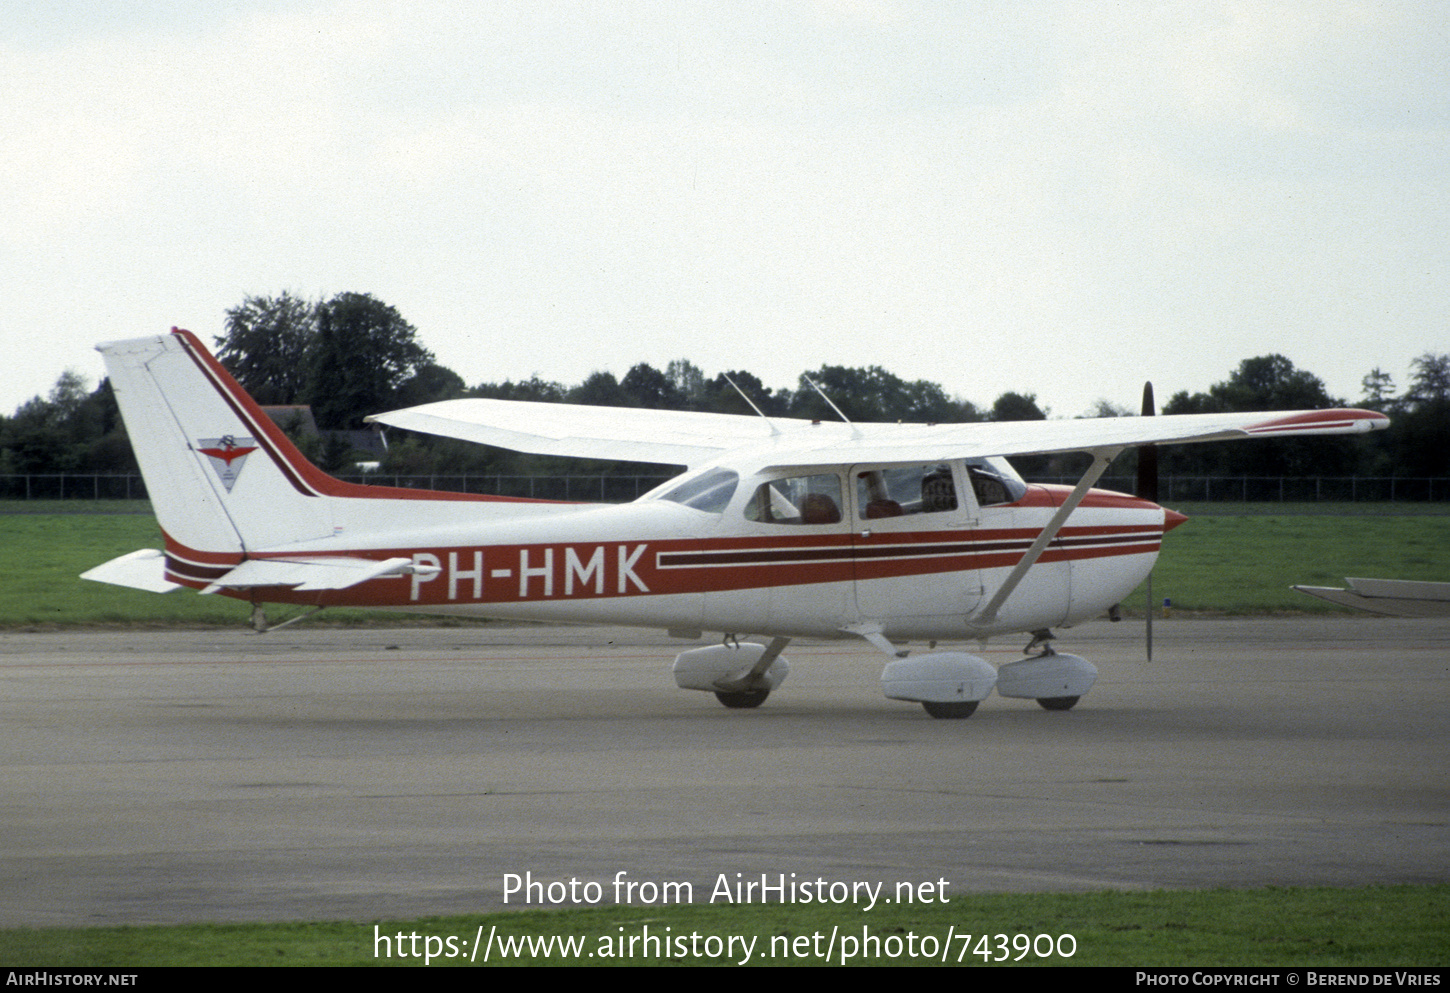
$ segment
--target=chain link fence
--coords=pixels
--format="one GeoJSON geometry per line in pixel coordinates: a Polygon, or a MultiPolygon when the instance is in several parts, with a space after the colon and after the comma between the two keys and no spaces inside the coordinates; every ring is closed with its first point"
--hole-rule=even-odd
{"type": "MultiPolygon", "coordinates": [[[[1159,478],[1158,502],[1165,504],[1180,502],[1433,502],[1450,500],[1450,477],[1278,477],[1228,476],[1164,476],[1159,478]]],[[[1134,491],[1135,479],[1131,476],[1103,476],[1097,484],[1098,488],[1130,493],[1134,491]]],[[[1032,477],[1028,481],[1075,485],[1078,477],[1032,477]]]]}

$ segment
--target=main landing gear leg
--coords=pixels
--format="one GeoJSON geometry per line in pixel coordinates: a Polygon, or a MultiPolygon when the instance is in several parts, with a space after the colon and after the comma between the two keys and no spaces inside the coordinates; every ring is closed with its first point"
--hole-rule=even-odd
{"type": "Polygon", "coordinates": [[[733,674],[716,680],[716,697],[725,707],[733,709],[748,709],[758,707],[767,699],[772,686],[765,680],[765,674],[777,660],[791,639],[778,636],[772,640],[751,668],[742,674],[733,674]]]}
{"type": "Polygon", "coordinates": [[[771,691],[781,683],[789,672],[789,664],[780,654],[789,642],[789,638],[775,638],[767,645],[739,641],[732,635],[728,635],[724,644],[686,651],[677,656],[673,668],[677,685],[683,688],[713,692],[722,705],[732,709],[753,709],[764,703],[771,691]]]}

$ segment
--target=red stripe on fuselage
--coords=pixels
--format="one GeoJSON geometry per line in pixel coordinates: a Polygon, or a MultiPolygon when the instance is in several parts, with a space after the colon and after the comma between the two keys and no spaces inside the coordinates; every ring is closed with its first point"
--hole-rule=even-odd
{"type": "MultiPolygon", "coordinates": [[[[703,593],[827,583],[844,583],[1008,567],[1018,562],[1041,530],[1014,528],[876,535],[863,539],[849,534],[678,540],[653,540],[351,550],[315,553],[375,559],[402,556],[439,570],[435,577],[407,576],[375,580],[344,590],[298,592],[288,586],[230,592],[244,599],[344,606],[449,606],[703,593]]],[[[1155,553],[1161,541],[1162,525],[1065,527],[1041,557],[1044,563],[1155,553]]],[[[168,542],[168,563],[175,580],[195,587],[215,582],[241,557],[208,555],[168,542]]],[[[251,556],[287,558],[295,553],[251,556]]]]}
{"type": "Polygon", "coordinates": [[[242,555],[237,552],[216,553],[195,549],[178,542],[163,530],[165,554],[166,576],[170,581],[194,588],[203,588],[221,577],[241,563],[242,555]]]}

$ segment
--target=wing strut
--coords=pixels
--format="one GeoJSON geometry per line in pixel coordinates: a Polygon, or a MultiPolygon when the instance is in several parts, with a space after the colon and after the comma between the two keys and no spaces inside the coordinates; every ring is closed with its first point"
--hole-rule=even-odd
{"type": "Polygon", "coordinates": [[[969,626],[984,628],[994,622],[1000,609],[1025,576],[1028,570],[1040,557],[1090,489],[1123,448],[1091,450],[1094,461],[1070,494],[988,603],[968,619],[969,626]]]}

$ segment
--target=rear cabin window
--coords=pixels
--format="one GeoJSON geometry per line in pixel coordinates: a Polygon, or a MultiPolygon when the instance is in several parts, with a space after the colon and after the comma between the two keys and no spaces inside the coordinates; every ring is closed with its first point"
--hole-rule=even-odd
{"type": "Polygon", "coordinates": [[[835,524],[842,522],[840,478],[834,474],[818,474],[780,479],[763,484],[758,488],[745,508],[744,514],[747,520],[763,523],[787,525],[812,525],[835,524]]]}

